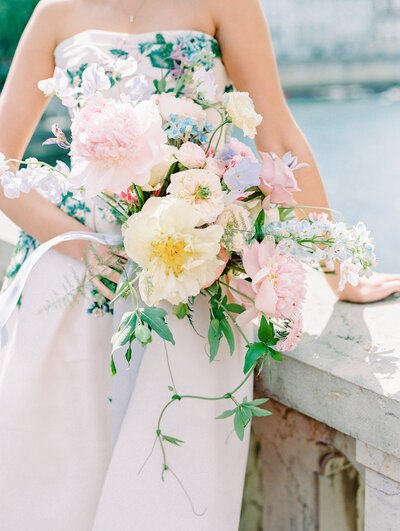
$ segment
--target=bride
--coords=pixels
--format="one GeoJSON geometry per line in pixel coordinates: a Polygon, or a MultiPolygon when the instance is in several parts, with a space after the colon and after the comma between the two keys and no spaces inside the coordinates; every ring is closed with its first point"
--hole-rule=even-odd
{"type": "MultiPolygon", "coordinates": [[[[214,403],[178,403],[165,420],[167,428],[186,442],[182,447],[171,447],[171,470],[162,483],[159,475],[161,458],[157,450],[151,452],[158,412],[169,396],[170,368],[177,386],[210,396],[239,382],[245,349],[238,348],[232,358],[224,351],[211,369],[201,337],[194,335],[188,324],[175,319],[170,325],[178,342],[166,352],[162,341],[155,339],[143,352],[136,348],[130,371],[119,371],[112,387],[109,366],[109,342],[113,329],[113,316],[107,301],[112,297],[104,277],[116,283],[119,276],[111,266],[93,279],[90,296],[71,306],[54,306],[42,311],[54,291],[62,292],[64,278],[74,271],[79,277],[96,270],[98,255],[108,257],[108,249],[101,245],[94,251],[85,242],[67,242],[50,251],[34,268],[8,332],[9,338],[0,355],[0,522],[4,531],[47,531],[209,530],[233,531],[238,528],[248,445],[249,429],[242,443],[230,435],[230,426],[214,419],[221,412],[214,403]]],[[[107,65],[117,50],[136,59],[139,73],[152,83],[160,78],[160,68],[147,57],[152,45],[164,43],[184,54],[203,47],[214,51],[213,68],[220,95],[232,83],[239,91],[248,91],[263,118],[255,141],[259,151],[273,151],[280,156],[290,150],[310,165],[298,171],[301,189],[296,198],[300,204],[327,206],[327,200],[317,167],[306,140],[290,114],[281,89],[270,38],[258,0],[41,0],[22,36],[0,100],[0,150],[9,158],[20,159],[49,100],[37,87],[39,81],[51,77],[56,65],[67,71],[73,84],[86,64],[107,65]]],[[[65,197],[59,209],[34,191],[13,200],[6,199],[0,187],[0,208],[23,230],[9,275],[17,270],[22,260],[35,246],[65,232],[80,230],[111,232],[116,224],[98,204],[65,197]]],[[[338,293],[338,275],[327,276],[332,288],[343,301],[373,302],[400,290],[400,275],[376,275],[338,293]]],[[[207,315],[200,301],[193,315],[198,330],[203,330],[207,315]]],[[[252,382],[250,378],[242,394],[252,397],[252,382]]]]}

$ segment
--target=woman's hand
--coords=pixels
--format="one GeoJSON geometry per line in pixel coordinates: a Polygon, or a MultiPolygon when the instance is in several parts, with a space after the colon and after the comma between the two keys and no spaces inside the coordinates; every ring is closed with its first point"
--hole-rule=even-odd
{"type": "Polygon", "coordinates": [[[87,278],[100,293],[110,301],[115,297],[115,293],[110,289],[105,284],[101,279],[104,278],[116,284],[118,284],[124,266],[126,263],[127,259],[122,250],[103,245],[90,245],[87,251],[83,257],[83,260],[87,268],[87,278]]]}
{"type": "Polygon", "coordinates": [[[351,284],[347,283],[343,291],[339,291],[337,285],[338,283],[336,279],[331,280],[331,275],[326,276],[330,285],[339,300],[356,303],[369,303],[378,301],[384,299],[393,294],[400,292],[400,274],[389,274],[375,273],[369,278],[361,278],[357,286],[352,286],[351,284]]]}

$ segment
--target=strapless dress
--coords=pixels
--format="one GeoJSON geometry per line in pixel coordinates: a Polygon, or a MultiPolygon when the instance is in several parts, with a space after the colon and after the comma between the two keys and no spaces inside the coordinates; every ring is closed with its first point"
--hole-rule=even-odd
{"type": "MultiPolygon", "coordinates": [[[[217,416],[231,405],[224,401],[181,400],[173,404],[163,420],[163,432],[185,441],[182,446],[168,445],[168,463],[174,473],[167,472],[161,481],[162,457],[158,444],[141,470],[154,444],[158,415],[171,396],[171,380],[164,342],[156,335],[145,350],[136,345],[130,369],[120,359],[116,378],[112,378],[110,368],[110,338],[124,308],[123,304],[114,311],[100,294],[93,290],[73,305],[63,304],[67,288],[86,274],[83,265],[53,249],[35,266],[9,328],[9,342],[0,355],[0,528],[5,531],[164,531],[234,531],[238,529],[249,439],[249,427],[242,442],[233,431],[232,419],[216,420],[217,416]]],[[[56,64],[67,72],[72,85],[78,83],[85,67],[93,62],[106,67],[119,56],[134,56],[138,64],[136,75],[144,75],[151,84],[162,77],[173,62],[158,61],[157,57],[165,58],[174,50],[189,55],[207,49],[213,52],[212,67],[220,97],[231,84],[220,56],[218,43],[212,36],[196,31],[165,31],[140,34],[128,34],[99,30],[86,30],[61,42],[54,51],[56,64]]],[[[236,350],[232,356],[224,343],[215,361],[210,364],[206,349],[209,316],[207,298],[198,296],[193,315],[194,330],[187,319],[180,320],[170,313],[168,322],[176,340],[176,346],[168,345],[168,358],[178,394],[218,396],[236,387],[242,381],[245,350],[241,337],[236,337],[236,350]]],[[[118,232],[119,228],[110,212],[96,201],[80,201],[67,194],[60,207],[96,232],[118,232]]],[[[8,275],[12,278],[22,262],[39,243],[22,233],[8,275]]],[[[251,376],[238,394],[239,399],[253,397],[253,380],[251,376]]],[[[114,85],[108,93],[111,97],[117,89],[114,85]]]]}

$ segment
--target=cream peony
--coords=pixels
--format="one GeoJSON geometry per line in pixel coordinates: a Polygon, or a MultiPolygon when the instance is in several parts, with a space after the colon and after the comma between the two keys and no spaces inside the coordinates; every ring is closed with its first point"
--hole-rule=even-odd
{"type": "Polygon", "coordinates": [[[163,182],[170,167],[176,160],[176,155],[178,151],[176,147],[165,144],[161,147],[163,147],[164,155],[164,159],[152,168],[150,174],[150,178],[147,184],[143,186],[143,191],[153,191],[158,189],[162,182],[163,182]]]}
{"type": "Polygon", "coordinates": [[[223,243],[228,251],[232,251],[241,252],[247,245],[247,243],[253,232],[253,226],[250,213],[248,209],[242,205],[236,202],[226,207],[220,216],[218,217],[217,224],[223,227],[224,229],[223,243]]]}
{"type": "Polygon", "coordinates": [[[188,297],[198,295],[202,287],[206,285],[214,278],[216,269],[221,265],[221,261],[217,256],[220,250],[220,240],[223,233],[223,228],[216,225],[200,229],[195,227],[199,224],[199,214],[183,200],[171,197],[151,197],[140,212],[131,216],[126,223],[124,233],[124,244],[127,255],[143,269],[139,283],[139,289],[144,301],[149,305],[156,305],[163,299],[175,305],[187,301],[188,297]]]}
{"type": "Polygon", "coordinates": [[[168,193],[175,197],[182,199],[193,207],[199,214],[199,225],[214,222],[222,211],[224,207],[224,195],[222,191],[220,178],[216,175],[208,170],[196,169],[191,169],[171,175],[171,183],[167,190],[168,193]]]}
{"type": "Polygon", "coordinates": [[[203,168],[206,162],[206,156],[205,152],[199,145],[192,142],[185,142],[180,148],[176,155],[177,160],[184,166],[190,169],[199,168],[203,168]]]}
{"type": "Polygon", "coordinates": [[[254,108],[254,105],[248,93],[235,91],[230,93],[225,93],[227,111],[231,119],[233,124],[243,130],[244,134],[250,138],[254,138],[256,133],[256,129],[263,119],[261,115],[257,114],[254,108]]]}
{"type": "Polygon", "coordinates": [[[162,94],[152,96],[152,100],[157,104],[159,111],[164,121],[166,121],[171,114],[177,114],[181,119],[190,118],[202,124],[206,121],[206,112],[201,105],[195,103],[192,99],[185,97],[176,98],[173,94],[162,93],[162,94]]]}

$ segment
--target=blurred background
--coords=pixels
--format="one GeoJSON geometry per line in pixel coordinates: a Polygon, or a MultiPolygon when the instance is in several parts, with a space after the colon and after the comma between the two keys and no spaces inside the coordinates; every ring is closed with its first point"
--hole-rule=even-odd
{"type": "MultiPolygon", "coordinates": [[[[375,235],[379,260],[378,270],[399,272],[400,247],[400,164],[398,160],[400,149],[400,0],[262,0],[263,7],[270,26],[282,83],[292,112],[309,141],[317,159],[332,207],[342,211],[348,224],[363,219],[375,235]]],[[[18,39],[37,1],[33,0],[0,0],[0,87],[4,82],[18,39]]],[[[51,162],[60,156],[60,149],[53,150],[47,145],[44,151],[41,144],[55,119],[63,127],[67,127],[68,121],[57,101],[51,101],[26,153],[51,162]]],[[[0,220],[0,238],[12,241],[16,230],[2,216],[0,220]]]]}

